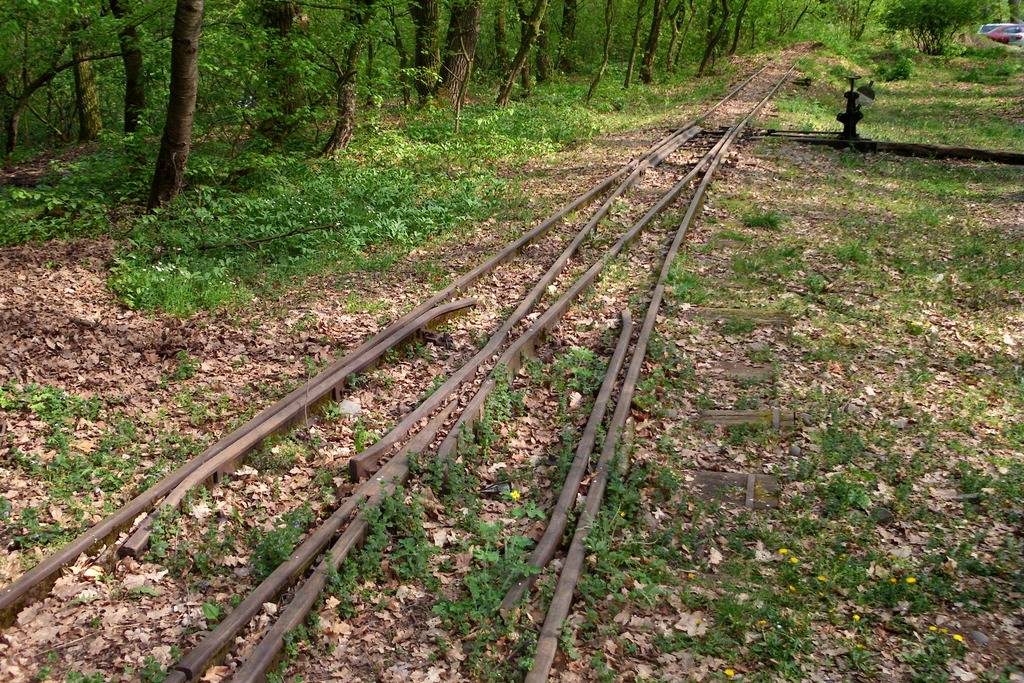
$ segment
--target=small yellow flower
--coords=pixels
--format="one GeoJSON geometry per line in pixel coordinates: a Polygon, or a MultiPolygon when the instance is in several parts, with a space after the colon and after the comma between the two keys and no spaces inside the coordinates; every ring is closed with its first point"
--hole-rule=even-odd
{"type": "Polygon", "coordinates": [[[510,498],[514,501],[520,500],[521,494],[519,490],[513,489],[509,492],[510,498]]]}
{"type": "Polygon", "coordinates": [[[759,626],[763,626],[767,624],[767,622],[765,619],[761,619],[757,622],[759,626]]]}
{"type": "Polygon", "coordinates": [[[790,557],[789,560],[790,563],[795,565],[796,564],[799,562],[798,558],[794,556],[795,557],[790,557]]]}
{"type": "Polygon", "coordinates": [[[696,574],[691,572],[692,573],[688,573],[687,578],[691,580],[695,579],[696,578],[696,574]]]}
{"type": "Polygon", "coordinates": [[[855,647],[855,649],[860,650],[864,649],[864,646],[861,644],[857,644],[855,647]]]}
{"type": "Polygon", "coordinates": [[[917,579],[914,577],[907,577],[905,580],[907,584],[911,584],[912,585],[916,583],[917,583],[917,579]]]}
{"type": "Polygon", "coordinates": [[[735,670],[730,668],[724,669],[724,673],[727,677],[731,678],[735,676],[736,674],[735,670]]]}
{"type": "Polygon", "coordinates": [[[776,552],[781,555],[785,555],[789,553],[790,552],[788,548],[781,548],[776,552]]]}
{"type": "Polygon", "coordinates": [[[858,614],[854,614],[852,617],[852,618],[854,622],[858,622],[861,620],[861,616],[858,614]]]}
{"type": "Polygon", "coordinates": [[[947,628],[940,628],[940,632],[944,634],[946,634],[949,632],[947,628]]]}
{"type": "Polygon", "coordinates": [[[963,642],[964,640],[963,636],[960,634],[953,634],[952,638],[956,641],[959,642],[963,642]]]}
{"type": "Polygon", "coordinates": [[[788,588],[789,592],[796,592],[796,588],[792,585],[788,585],[788,588]]]}
{"type": "Polygon", "coordinates": [[[929,631],[933,632],[937,632],[938,630],[938,628],[936,626],[932,625],[933,626],[929,626],[929,631]]]}
{"type": "Polygon", "coordinates": [[[818,581],[823,582],[827,581],[827,577],[823,575],[818,575],[817,578],[818,581]]]}
{"type": "Polygon", "coordinates": [[[625,515],[624,511],[619,511],[619,516],[623,518],[625,517],[625,515]]]}
{"type": "Polygon", "coordinates": [[[894,578],[890,578],[889,581],[892,584],[896,584],[897,582],[898,581],[894,578]]]}

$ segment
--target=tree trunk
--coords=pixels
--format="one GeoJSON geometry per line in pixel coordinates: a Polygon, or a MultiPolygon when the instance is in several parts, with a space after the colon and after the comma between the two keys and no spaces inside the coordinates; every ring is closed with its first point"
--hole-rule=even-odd
{"type": "Polygon", "coordinates": [[[402,35],[401,29],[397,20],[396,12],[393,5],[388,5],[389,15],[393,30],[393,35],[394,45],[399,58],[400,79],[402,90],[403,106],[409,107],[411,97],[410,88],[409,69],[411,68],[412,60],[402,35]]]}
{"type": "Polygon", "coordinates": [[[680,32],[675,52],[670,58],[670,68],[675,69],[678,65],[680,56],[694,18],[696,14],[695,0],[688,0],[688,12],[683,12],[686,16],[684,25],[680,32]]]}
{"type": "Polygon", "coordinates": [[[716,49],[724,35],[729,18],[730,12],[728,0],[721,0],[721,20],[716,29],[715,24],[716,5],[712,1],[709,6],[708,23],[706,37],[706,45],[703,57],[697,72],[698,78],[703,76],[707,67],[712,61],[716,49]]]}
{"type": "Polygon", "coordinates": [[[442,86],[458,109],[461,106],[472,68],[479,39],[483,4],[483,0],[465,0],[452,7],[447,36],[447,44],[444,63],[442,67],[442,86]]]}
{"type": "Polygon", "coordinates": [[[738,48],[742,26],[745,13],[749,4],[749,0],[743,0],[738,12],[735,24],[732,42],[730,47],[728,53],[731,56],[735,54],[738,48]]]}
{"type": "Polygon", "coordinates": [[[653,68],[660,36],[665,0],[654,0],[654,4],[651,24],[646,43],[640,74],[641,80],[646,84],[651,84],[653,81],[653,68]]]}
{"type": "Polygon", "coordinates": [[[631,45],[624,84],[624,88],[629,88],[631,84],[634,71],[635,61],[639,43],[639,37],[642,20],[646,3],[645,0],[638,0],[635,23],[632,35],[631,45]]]}
{"type": "Polygon", "coordinates": [[[186,165],[190,151],[198,82],[198,51],[202,28],[204,0],[177,0],[172,38],[170,87],[166,119],[148,202],[148,209],[159,207],[174,198],[182,190],[186,165]]]}
{"type": "Polygon", "coordinates": [[[548,4],[548,0],[536,0],[533,11],[522,27],[523,33],[519,48],[500,88],[496,103],[500,106],[507,106],[516,78],[527,63],[528,56],[540,29],[540,24],[548,4]]]}
{"type": "Polygon", "coordinates": [[[663,67],[666,71],[670,70],[672,66],[672,57],[679,35],[682,22],[685,18],[684,0],[679,0],[675,8],[671,13],[669,17],[671,29],[670,40],[665,55],[663,67]]]}
{"type": "Polygon", "coordinates": [[[797,17],[793,24],[785,33],[791,33],[795,32],[804,17],[808,11],[811,3],[809,1],[803,8],[797,17]]]}
{"type": "Polygon", "coordinates": [[[415,85],[420,105],[425,104],[436,92],[439,82],[440,59],[439,22],[439,9],[438,0],[410,0],[410,12],[415,28],[414,65],[416,70],[415,85]]]}
{"type": "Polygon", "coordinates": [[[260,9],[266,34],[270,39],[267,43],[265,65],[269,98],[274,106],[259,126],[260,131],[270,139],[277,142],[282,141],[296,124],[295,115],[301,106],[301,93],[299,76],[291,40],[291,36],[296,20],[301,14],[300,5],[290,0],[260,0],[260,9]]]}
{"type": "MultiPolygon", "coordinates": [[[[138,44],[137,30],[134,24],[126,24],[120,29],[118,37],[125,76],[124,115],[124,133],[131,133],[137,131],[140,119],[144,112],[146,103],[144,73],[143,56],[138,44]]],[[[115,18],[123,21],[127,15],[125,0],[109,0],[111,11],[115,18]]]]}
{"type": "Polygon", "coordinates": [[[506,7],[505,0],[498,0],[496,8],[494,28],[495,60],[494,67],[498,70],[502,70],[508,65],[509,59],[507,43],[507,26],[506,7]]]}
{"type": "Polygon", "coordinates": [[[355,116],[357,107],[356,88],[359,55],[362,47],[362,40],[357,39],[348,47],[345,63],[345,71],[339,75],[336,81],[336,115],[335,124],[330,136],[321,152],[321,156],[330,156],[347,147],[352,137],[355,127],[355,116]]]}
{"type": "Polygon", "coordinates": [[[606,0],[605,7],[605,32],[603,44],[602,61],[590,84],[586,97],[586,102],[590,102],[607,68],[609,60],[610,53],[612,32],[614,20],[614,0],[606,0]]]}
{"type": "Polygon", "coordinates": [[[549,34],[550,20],[546,14],[541,24],[541,29],[537,39],[537,53],[536,57],[537,71],[537,83],[543,83],[550,80],[553,67],[550,51],[549,34]]]}
{"type": "Polygon", "coordinates": [[[102,128],[102,122],[94,68],[89,58],[89,48],[83,42],[76,40],[73,47],[75,91],[76,95],[76,106],[79,124],[78,141],[87,142],[96,140],[102,128]]]}
{"type": "MultiPolygon", "coordinates": [[[[532,92],[531,62],[529,57],[533,48],[527,48],[527,55],[520,71],[520,81],[523,98],[528,98],[532,92]]],[[[520,41],[521,45],[527,39],[529,20],[529,9],[524,0],[516,0],[517,15],[519,19],[520,41]]]]}
{"type": "Polygon", "coordinates": [[[558,51],[558,68],[564,72],[571,73],[575,70],[575,61],[571,55],[575,38],[577,25],[578,5],[577,0],[564,0],[560,39],[558,51]]]}

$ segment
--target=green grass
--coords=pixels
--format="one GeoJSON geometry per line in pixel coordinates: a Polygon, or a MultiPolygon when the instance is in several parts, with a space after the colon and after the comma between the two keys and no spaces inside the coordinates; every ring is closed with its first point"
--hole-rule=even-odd
{"type": "Polygon", "coordinates": [[[811,87],[779,98],[779,127],[824,130],[840,130],[834,116],[845,106],[841,93],[848,88],[843,76],[853,73],[876,79],[876,102],[866,110],[858,129],[862,136],[882,140],[959,145],[1016,151],[1024,150],[1024,127],[1009,118],[1006,103],[1018,96],[1024,86],[1024,61],[1012,51],[997,48],[965,50],[958,56],[930,57],[892,48],[881,50],[868,44],[850,50],[842,57],[829,57],[816,53],[801,60],[799,67],[813,79],[811,87]],[[904,80],[883,82],[893,59],[906,59],[913,63],[912,74],[904,80]]]}
{"type": "Polygon", "coordinates": [[[475,223],[497,217],[515,217],[526,208],[519,175],[502,172],[600,134],[662,121],[679,104],[698,102],[724,90],[729,73],[695,82],[678,73],[658,86],[621,90],[612,72],[590,106],[580,105],[587,86],[584,78],[564,79],[539,87],[532,98],[497,109],[487,97],[464,107],[460,134],[455,135],[452,113],[442,106],[410,111],[380,108],[364,110],[352,146],[336,160],[310,158],[317,141],[298,139],[277,150],[249,140],[237,148],[215,136],[199,139],[188,164],[188,190],[173,203],[151,216],[141,212],[156,146],[144,137],[108,135],[96,151],[67,164],[34,188],[0,187],[0,246],[39,240],[110,236],[119,244],[109,279],[110,288],[129,307],[186,316],[200,310],[243,306],[258,298],[277,299],[314,273],[328,272],[336,276],[352,270],[386,271],[412,248],[428,240],[446,238],[475,223]]]}

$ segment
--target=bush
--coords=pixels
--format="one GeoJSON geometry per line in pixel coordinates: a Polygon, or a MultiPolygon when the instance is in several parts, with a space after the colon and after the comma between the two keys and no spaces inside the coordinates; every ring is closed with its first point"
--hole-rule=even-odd
{"type": "Polygon", "coordinates": [[[878,79],[885,82],[890,82],[907,80],[912,77],[913,69],[913,61],[908,57],[904,55],[890,63],[883,64],[877,69],[876,74],[878,79]]]}
{"type": "Polygon", "coordinates": [[[892,0],[883,15],[883,22],[890,31],[908,33],[917,48],[928,55],[938,55],[944,53],[956,32],[969,23],[982,20],[987,12],[989,3],[985,0],[892,0]]]}

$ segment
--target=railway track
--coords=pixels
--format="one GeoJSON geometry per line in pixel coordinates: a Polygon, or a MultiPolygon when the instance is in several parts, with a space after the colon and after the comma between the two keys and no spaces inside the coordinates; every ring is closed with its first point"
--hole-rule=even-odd
{"type": "MultiPolygon", "coordinates": [[[[633,286],[616,293],[622,318],[608,368],[544,534],[529,561],[539,571],[554,557],[609,408],[614,408],[586,500],[538,646],[538,654],[529,680],[545,680],[556,650],[558,634],[579,573],[586,533],[596,514],[656,318],[671,263],[700,208],[712,176],[749,121],[786,81],[791,69],[777,79],[779,66],[768,62],[697,119],[680,126],[495,255],[443,289],[192,460],[184,464],[0,592],[0,624],[8,626],[27,605],[44,596],[66,567],[105,545],[106,556],[141,557],[150,542],[154,527],[203,485],[217,485],[269,437],[315,421],[318,410],[345,395],[350,380],[371,369],[391,351],[452,315],[476,316],[488,334],[481,346],[466,345],[446,358],[443,382],[414,408],[405,412],[379,440],[349,460],[350,484],[337,486],[334,501],[319,512],[320,521],[288,559],[278,566],[173,665],[168,681],[198,680],[210,666],[230,657],[239,663],[232,680],[261,681],[283,652],[287,633],[303,623],[333,573],[363,541],[369,528],[365,512],[410,479],[410,457],[431,458],[446,467],[453,466],[501,378],[515,376],[521,365],[571,321],[580,298],[597,286],[610,264],[631,260],[641,273],[652,263],[662,263],[635,339],[628,295],[633,286]],[[242,658],[231,651],[268,602],[285,605],[254,648],[242,658]],[[700,125],[738,105],[744,110],[729,126],[708,131],[700,125]],[[504,275],[526,271],[512,298],[504,275]],[[664,214],[683,210],[682,222],[670,229],[665,226],[664,214]],[[752,103],[736,104],[749,88],[760,88],[752,103]],[[510,299],[518,301],[510,314],[497,314],[510,299]],[[622,383],[617,376],[628,355],[629,361],[622,383]],[[600,200],[589,215],[582,209],[600,200]]],[[[528,576],[511,587],[502,604],[503,611],[513,610],[529,591],[532,580],[528,576]]]]}

